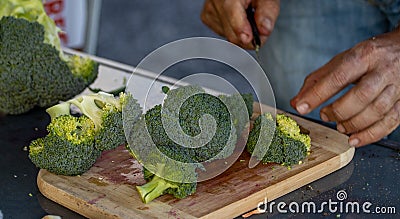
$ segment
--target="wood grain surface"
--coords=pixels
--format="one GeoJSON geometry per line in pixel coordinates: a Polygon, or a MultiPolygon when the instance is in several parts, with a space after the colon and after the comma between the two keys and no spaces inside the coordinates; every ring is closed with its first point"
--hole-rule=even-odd
{"type": "MultiPolygon", "coordinates": [[[[50,173],[45,170],[40,170],[37,179],[39,189],[43,195],[60,204],[89,218],[233,218],[256,208],[258,203],[266,199],[270,201],[275,199],[327,175],[341,168],[350,162],[354,154],[354,148],[347,145],[348,137],[334,130],[300,118],[292,116],[300,125],[309,130],[312,141],[311,153],[302,164],[293,166],[290,170],[283,166],[271,164],[259,164],[253,168],[248,168],[249,154],[245,152],[241,153],[239,159],[224,173],[212,179],[199,183],[196,193],[184,199],[179,200],[170,195],[160,197],[148,204],[143,204],[134,186],[145,183],[142,177],[142,166],[129,155],[128,151],[122,146],[102,154],[94,166],[87,172],[80,176],[61,176],[50,173]]],[[[261,112],[259,107],[256,103],[254,112],[261,112]]],[[[263,111],[272,109],[263,105],[263,111]]]]}

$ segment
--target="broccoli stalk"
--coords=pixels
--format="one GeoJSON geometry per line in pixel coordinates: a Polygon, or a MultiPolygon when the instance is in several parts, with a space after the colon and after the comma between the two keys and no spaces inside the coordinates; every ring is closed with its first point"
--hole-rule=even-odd
{"type": "Polygon", "coordinates": [[[74,97],[81,92],[96,79],[98,72],[98,63],[88,57],[82,57],[75,55],[70,56],[63,53],[58,35],[60,31],[51,18],[47,16],[43,7],[41,0],[4,0],[0,5],[0,104],[0,112],[7,114],[23,114],[36,106],[43,107],[49,107],[54,105],[60,101],[64,101],[74,97]]]}
{"type": "Polygon", "coordinates": [[[165,180],[161,178],[156,175],[157,176],[154,176],[152,180],[144,185],[140,186],[136,186],[137,190],[139,193],[144,203],[148,203],[152,201],[154,199],[164,194],[164,191],[169,188],[177,188],[178,186],[168,182],[165,180]]]}
{"type": "Polygon", "coordinates": [[[130,121],[135,122],[141,114],[140,106],[130,94],[121,93],[119,99],[107,93],[99,93],[82,96],[56,105],[45,110],[51,116],[51,121],[47,128],[48,134],[42,138],[32,141],[29,147],[29,157],[34,164],[38,167],[57,174],[68,175],[77,175],[86,172],[94,163],[102,151],[112,149],[126,142],[123,126],[122,110],[131,117],[130,121]],[[70,109],[71,105],[76,105],[80,110],[82,114],[78,116],[72,115],[70,109]]]}
{"type": "Polygon", "coordinates": [[[289,167],[295,164],[301,163],[301,162],[309,153],[311,145],[311,140],[309,135],[301,133],[300,128],[296,121],[284,114],[278,114],[275,120],[270,113],[266,113],[257,117],[254,123],[253,128],[250,132],[247,143],[247,150],[264,163],[277,163],[289,167]],[[267,150],[259,150],[267,152],[264,154],[260,154],[259,151],[255,151],[258,143],[267,150]]]}
{"type": "Polygon", "coordinates": [[[164,194],[170,194],[177,198],[181,199],[189,195],[193,194],[196,190],[197,183],[195,182],[190,183],[176,182],[170,181],[160,177],[165,169],[165,164],[158,164],[157,167],[158,173],[153,174],[144,168],[145,175],[145,179],[150,181],[145,184],[141,186],[136,186],[138,192],[141,198],[144,203],[148,203],[160,196],[164,194]]]}

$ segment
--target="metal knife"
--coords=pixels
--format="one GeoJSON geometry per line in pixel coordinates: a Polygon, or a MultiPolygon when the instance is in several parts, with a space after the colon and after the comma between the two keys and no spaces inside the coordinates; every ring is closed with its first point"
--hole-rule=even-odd
{"type": "Polygon", "coordinates": [[[255,50],[258,62],[260,63],[259,48],[260,50],[261,42],[259,32],[255,21],[254,14],[255,10],[250,4],[246,10],[247,18],[250,24],[252,29],[253,37],[252,43],[255,48],[255,50]]]}

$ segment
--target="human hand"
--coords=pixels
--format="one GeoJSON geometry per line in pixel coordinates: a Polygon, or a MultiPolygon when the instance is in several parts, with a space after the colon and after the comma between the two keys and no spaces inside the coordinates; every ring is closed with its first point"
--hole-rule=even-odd
{"type": "Polygon", "coordinates": [[[320,114],[322,121],[335,121],[339,132],[350,134],[349,144],[353,146],[361,146],[378,141],[385,136],[391,133],[400,124],[400,29],[396,29],[395,31],[384,34],[365,41],[358,44],[354,47],[336,56],[325,65],[309,75],[305,80],[303,86],[298,94],[291,101],[291,105],[301,114],[306,114],[314,109],[351,83],[356,83],[349,91],[334,102],[321,110],[320,114]]]}
{"type": "Polygon", "coordinates": [[[259,31],[261,43],[263,45],[272,31],[276,20],[279,14],[280,0],[206,0],[201,14],[201,18],[204,23],[215,32],[220,35],[227,38],[227,40],[245,49],[255,49],[251,42],[252,42],[253,36],[251,26],[247,18],[245,9],[246,10],[251,3],[255,10],[255,20],[259,31]]]}

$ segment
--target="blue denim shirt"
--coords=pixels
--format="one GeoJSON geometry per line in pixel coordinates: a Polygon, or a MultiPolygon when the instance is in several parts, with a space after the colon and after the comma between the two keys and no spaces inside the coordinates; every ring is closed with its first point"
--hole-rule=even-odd
{"type": "MultiPolygon", "coordinates": [[[[277,107],[290,112],[294,112],[290,105],[290,99],[296,95],[307,75],[323,65],[337,54],[352,47],[356,44],[364,40],[391,30],[396,26],[400,18],[400,1],[396,0],[302,0],[282,0],[280,14],[274,29],[265,46],[261,48],[260,52],[261,62],[274,91],[277,107]]],[[[319,113],[320,107],[308,115],[308,116],[319,120],[319,113]]],[[[326,103],[328,104],[338,97],[337,96],[326,103]]],[[[337,95],[344,94],[345,90],[337,95]]]]}
{"type": "Polygon", "coordinates": [[[400,1],[398,0],[366,0],[372,5],[378,7],[387,18],[390,23],[392,29],[398,25],[400,17],[400,1]]]}

